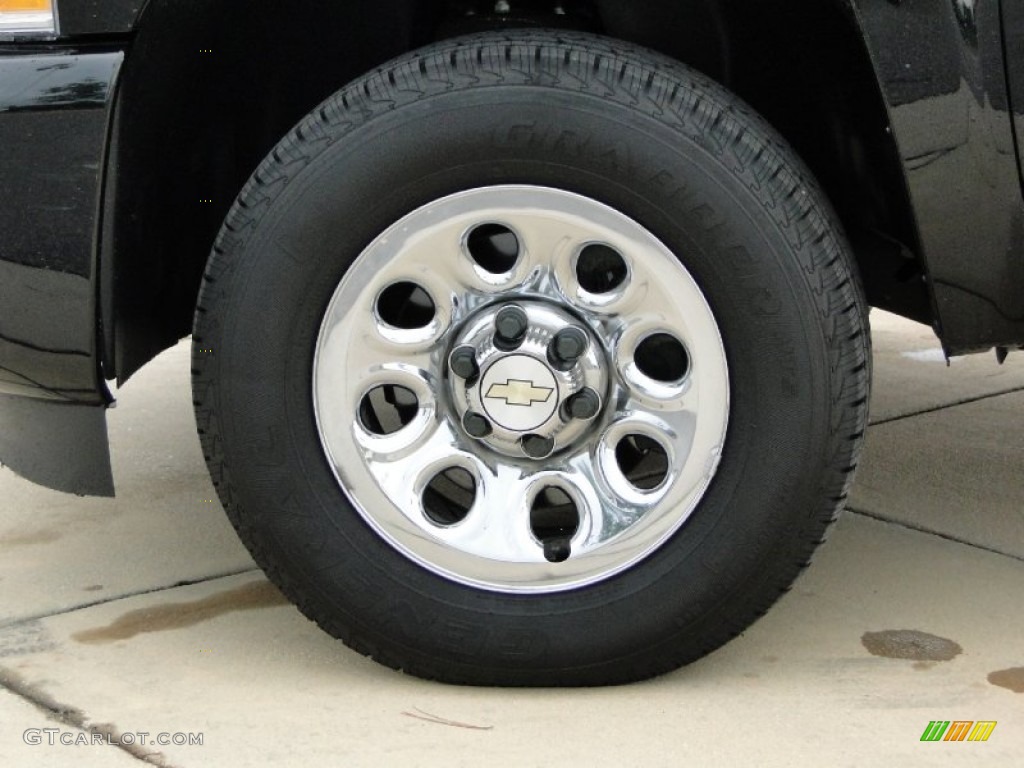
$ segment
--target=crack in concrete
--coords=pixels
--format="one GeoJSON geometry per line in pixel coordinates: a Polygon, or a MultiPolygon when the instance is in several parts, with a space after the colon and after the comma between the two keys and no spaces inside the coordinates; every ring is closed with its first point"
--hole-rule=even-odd
{"type": "Polygon", "coordinates": [[[187,586],[201,584],[243,574],[259,572],[259,568],[251,567],[221,573],[197,579],[179,581],[169,585],[156,587],[139,591],[110,596],[47,613],[27,616],[0,622],[0,630],[6,629],[30,622],[67,614],[93,607],[110,603],[125,599],[151,594],[187,586]]]}
{"type": "Polygon", "coordinates": [[[1011,388],[990,393],[969,397],[949,403],[920,409],[904,414],[883,418],[876,421],[869,420],[869,427],[879,426],[906,419],[937,412],[952,408],[1014,393],[1024,392],[1024,386],[1016,386],[1011,388]]]}
{"type": "Polygon", "coordinates": [[[846,511],[874,520],[917,532],[938,537],[949,541],[1022,562],[1024,562],[1024,557],[1011,552],[1004,551],[985,545],[972,542],[944,532],[914,525],[879,514],[862,510],[846,507],[846,511]]]}
{"type": "Polygon", "coordinates": [[[112,723],[91,723],[82,710],[59,702],[51,696],[26,680],[18,673],[0,665],[0,688],[27,702],[43,713],[50,720],[85,733],[100,735],[103,739],[102,743],[120,750],[139,761],[164,768],[176,768],[164,756],[161,752],[150,752],[138,743],[124,744],[121,740],[122,732],[112,723]]]}

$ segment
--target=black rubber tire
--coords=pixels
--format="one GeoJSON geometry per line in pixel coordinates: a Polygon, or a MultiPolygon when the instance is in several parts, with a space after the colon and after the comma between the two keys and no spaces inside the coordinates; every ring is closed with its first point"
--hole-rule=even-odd
{"type": "Polygon", "coordinates": [[[204,453],[224,507],[243,541],[272,581],[323,629],[383,664],[423,677],[465,684],[588,685],[623,683],[662,673],[708,654],[750,625],[789,588],[843,505],[866,422],[870,356],[864,301],[839,224],[809,173],[774,131],[733,95],[686,67],[645,50],[594,36],[531,32],[486,35],[446,42],[405,56],[350,84],[317,108],[277,145],[246,185],[229,214],[209,260],[196,312],[193,348],[195,407],[204,453]],[[391,547],[364,522],[334,478],[318,439],[311,394],[314,344],[328,301],[347,268],[369,242],[395,220],[431,200],[464,189],[504,182],[560,187],[598,200],[633,217],[676,252],[707,296],[724,338],[731,379],[730,427],[720,467],[699,507],[675,535],[635,567],[593,586],[544,596],[510,595],[463,586],[430,573],[391,547]]]}

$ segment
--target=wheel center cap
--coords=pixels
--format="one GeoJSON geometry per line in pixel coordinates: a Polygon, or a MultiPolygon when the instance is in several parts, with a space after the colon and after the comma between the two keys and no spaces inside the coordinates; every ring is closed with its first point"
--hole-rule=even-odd
{"type": "Polygon", "coordinates": [[[485,412],[493,422],[508,430],[523,432],[535,430],[549,420],[557,408],[560,401],[558,382],[549,367],[534,357],[523,354],[514,354],[499,359],[487,368],[481,380],[480,395],[485,412]]]}
{"type": "Polygon", "coordinates": [[[463,434],[497,452],[513,457],[541,460],[581,439],[589,430],[601,408],[608,385],[606,353],[599,338],[580,319],[553,302],[524,298],[482,308],[460,329],[446,358],[448,388],[453,416],[463,434]]]}

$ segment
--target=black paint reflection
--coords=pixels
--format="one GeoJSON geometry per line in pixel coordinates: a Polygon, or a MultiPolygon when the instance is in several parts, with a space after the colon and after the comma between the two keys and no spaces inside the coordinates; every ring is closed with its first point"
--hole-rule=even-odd
{"type": "Polygon", "coordinates": [[[58,53],[42,50],[14,56],[10,47],[0,49],[0,298],[0,391],[46,398],[63,398],[94,403],[106,401],[106,392],[98,376],[95,333],[96,304],[94,250],[97,227],[98,198],[107,127],[107,103],[122,53],[58,53]]]}

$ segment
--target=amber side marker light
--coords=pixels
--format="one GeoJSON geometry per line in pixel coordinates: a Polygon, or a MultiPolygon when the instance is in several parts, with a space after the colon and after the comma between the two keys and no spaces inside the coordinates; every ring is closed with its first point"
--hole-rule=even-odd
{"type": "Polygon", "coordinates": [[[0,0],[0,35],[7,33],[28,34],[53,33],[56,28],[55,14],[52,0],[0,0]]]}

